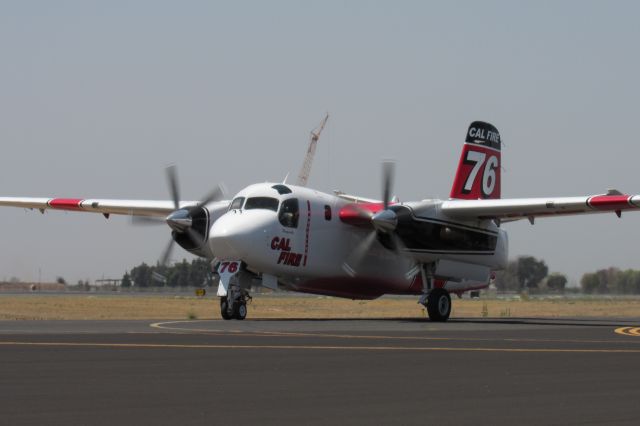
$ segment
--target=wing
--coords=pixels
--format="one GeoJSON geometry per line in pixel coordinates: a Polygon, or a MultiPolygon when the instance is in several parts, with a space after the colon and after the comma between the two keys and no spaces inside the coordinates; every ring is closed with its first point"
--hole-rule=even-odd
{"type": "Polygon", "coordinates": [[[334,190],[334,195],[340,198],[353,203],[363,203],[378,204],[382,204],[382,201],[363,197],[347,194],[343,192],[338,190],[334,190]]]}
{"type": "MultiPolygon", "coordinates": [[[[156,216],[161,217],[166,216],[175,210],[173,201],[141,200],[94,199],[64,198],[40,198],[18,197],[0,197],[0,206],[7,206],[31,209],[37,209],[44,213],[44,211],[49,209],[58,210],[101,213],[107,217],[111,214],[143,216],[156,216]]],[[[193,206],[199,203],[196,201],[180,201],[180,207],[193,206]]]]}
{"type": "Polygon", "coordinates": [[[464,219],[498,219],[504,221],[510,221],[526,218],[532,221],[537,217],[555,216],[613,212],[620,216],[623,211],[640,209],[640,195],[626,195],[614,190],[604,195],[585,196],[579,197],[539,198],[505,199],[479,200],[450,200],[442,202],[441,211],[449,216],[464,219]]]}

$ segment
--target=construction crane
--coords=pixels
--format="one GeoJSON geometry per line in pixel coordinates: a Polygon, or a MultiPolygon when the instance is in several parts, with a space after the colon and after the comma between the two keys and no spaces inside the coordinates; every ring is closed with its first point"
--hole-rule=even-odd
{"type": "Polygon", "coordinates": [[[295,183],[299,186],[306,186],[308,181],[316,149],[316,146],[322,132],[329,118],[328,112],[325,117],[317,127],[311,131],[310,141],[306,156],[302,167],[298,176],[297,183],[295,183]]]}

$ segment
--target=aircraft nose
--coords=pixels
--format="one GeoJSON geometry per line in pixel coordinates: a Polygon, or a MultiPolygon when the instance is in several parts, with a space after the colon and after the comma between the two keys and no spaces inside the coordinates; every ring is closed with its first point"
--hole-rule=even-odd
{"type": "Polygon", "coordinates": [[[234,260],[246,260],[250,254],[252,249],[260,246],[260,242],[264,240],[268,228],[273,222],[273,212],[245,211],[243,212],[231,211],[217,219],[211,228],[209,236],[211,250],[215,256],[221,259],[234,260]]]}

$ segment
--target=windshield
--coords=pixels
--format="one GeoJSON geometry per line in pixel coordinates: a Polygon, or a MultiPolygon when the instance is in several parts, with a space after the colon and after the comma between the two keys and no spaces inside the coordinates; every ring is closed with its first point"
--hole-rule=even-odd
{"type": "Polygon", "coordinates": [[[243,197],[236,197],[232,202],[229,208],[229,210],[236,210],[241,209],[245,198],[243,197]]]}
{"type": "Polygon", "coordinates": [[[278,199],[269,197],[253,197],[247,199],[244,208],[245,210],[256,209],[264,209],[271,210],[277,213],[279,203],[278,199]]]}

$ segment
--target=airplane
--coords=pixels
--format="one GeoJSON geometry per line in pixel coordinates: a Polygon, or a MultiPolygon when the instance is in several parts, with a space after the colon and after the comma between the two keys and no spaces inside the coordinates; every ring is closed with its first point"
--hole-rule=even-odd
{"type": "Polygon", "coordinates": [[[60,210],[133,216],[141,219],[165,222],[171,229],[171,240],[161,260],[166,262],[174,242],[190,253],[209,259],[218,280],[217,292],[222,319],[246,319],[250,288],[254,286],[355,299],[374,299],[386,294],[418,296],[431,321],[448,321],[451,311],[451,295],[487,288],[495,272],[506,267],[508,258],[508,237],[503,224],[525,218],[533,224],[536,218],[614,212],[619,218],[623,211],[640,209],[640,195],[628,195],[615,190],[591,196],[501,199],[501,139],[497,128],[487,122],[473,121],[468,128],[449,198],[402,202],[392,197],[394,162],[383,162],[382,197],[378,201],[339,192],[324,193],[301,185],[282,183],[258,183],[244,188],[229,200],[222,200],[222,191],[218,187],[200,201],[180,201],[175,167],[167,168],[171,199],[166,201],[60,198],[0,197],[0,205],[45,210],[60,210]]]}

